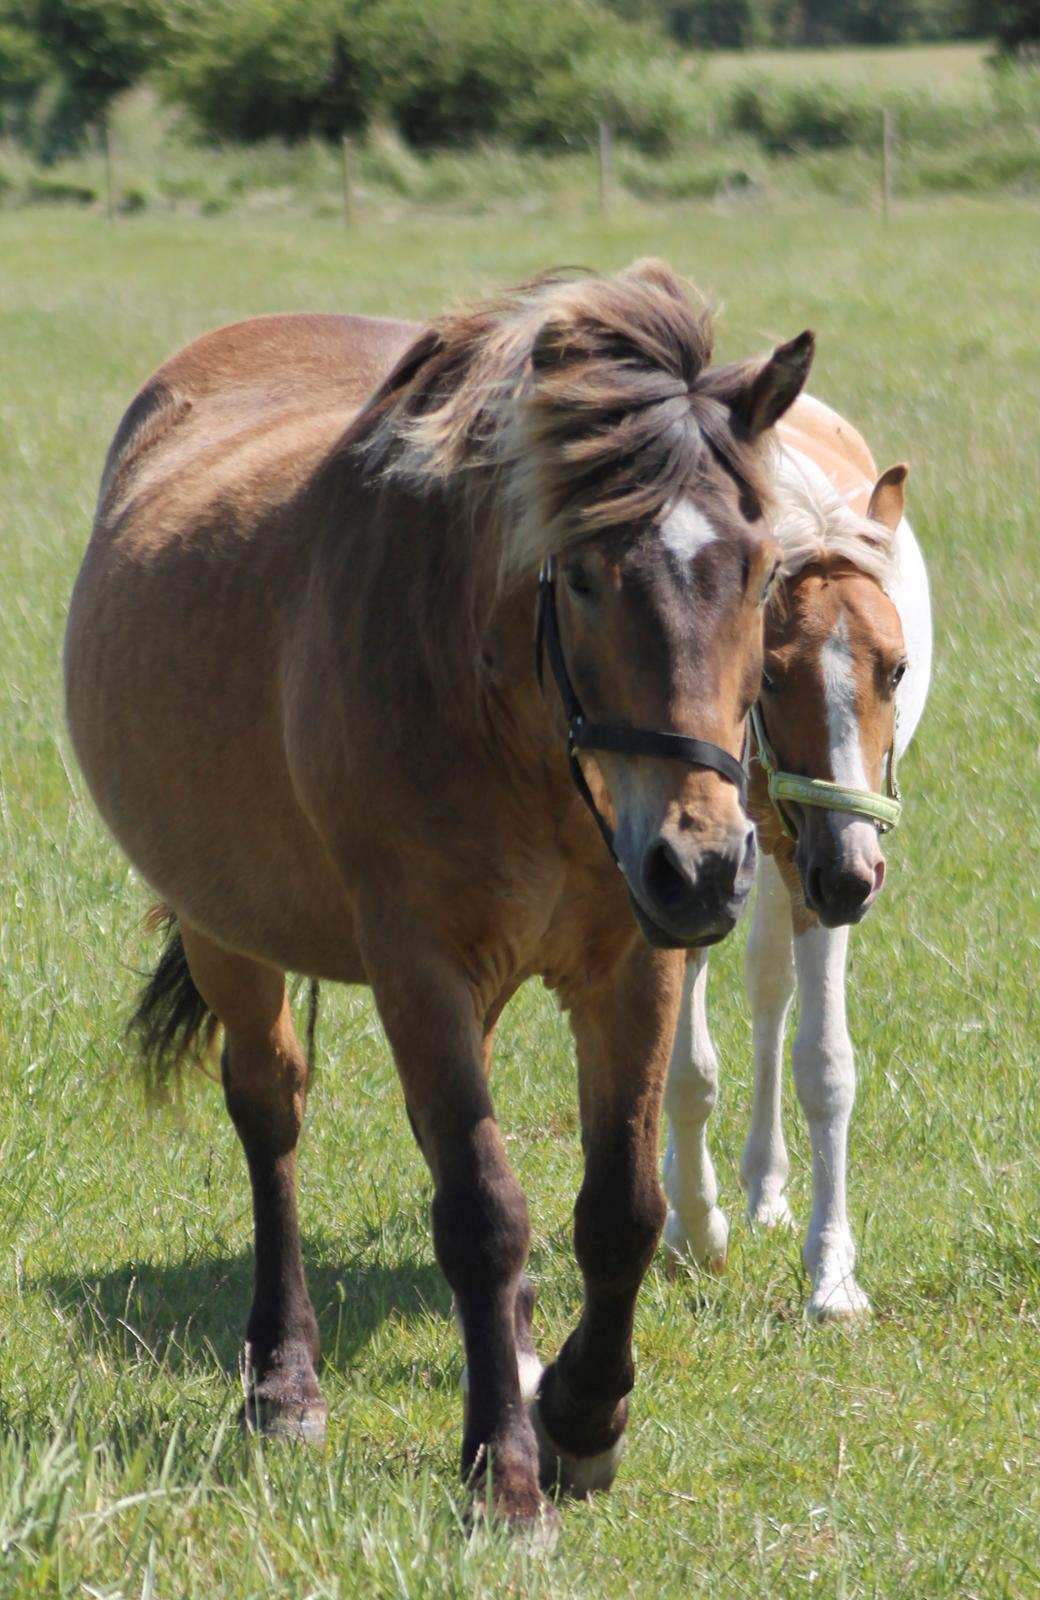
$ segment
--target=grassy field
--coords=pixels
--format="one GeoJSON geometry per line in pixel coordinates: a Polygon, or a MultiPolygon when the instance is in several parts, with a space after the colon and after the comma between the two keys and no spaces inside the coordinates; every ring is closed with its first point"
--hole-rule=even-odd
{"type": "Polygon", "coordinates": [[[905,46],[844,46],[833,49],[722,51],[706,54],[703,58],[708,82],[729,83],[749,75],[761,76],[787,83],[820,78],[836,84],[870,88],[879,92],[894,88],[927,90],[976,90],[982,87],[986,78],[985,64],[992,47],[977,41],[949,43],[933,43],[905,46]]]}
{"type": "MultiPolygon", "coordinates": [[[[1040,1596],[1040,1211],[1036,861],[1040,703],[1036,638],[1039,373],[1034,346],[1037,212],[1008,203],[904,208],[889,228],[846,210],[727,216],[692,208],[619,210],[609,218],[413,220],[347,235],[331,221],[137,219],[112,230],[98,217],[51,209],[5,216],[0,267],[0,530],[3,564],[0,825],[0,1596],[496,1596],[964,1596],[1040,1596]],[[909,508],[931,565],[938,627],[933,700],[902,775],[909,806],[882,902],[853,940],[851,1021],[862,1079],[852,1138],[851,1208],[876,1320],[855,1333],[806,1326],[797,1237],[753,1237],[741,1223],[736,1168],[749,1101],[749,1027],[738,993],[739,935],[713,957],[712,1006],[725,1083],[713,1140],[733,1227],[729,1276],[670,1282],[655,1268],[641,1296],[630,1446],[613,1494],[567,1511],[558,1556],[530,1565],[496,1537],[468,1545],[460,1532],[458,1344],[428,1238],[428,1183],[407,1129],[386,1047],[365,993],[327,990],[302,1164],[301,1209],[332,1421],[325,1456],[249,1445],[237,1437],[238,1353],[250,1282],[250,1219],[243,1162],[214,1084],[193,1078],[181,1103],[149,1116],[121,1029],[149,946],[135,926],[149,898],[98,825],[70,757],[60,711],[59,652],[66,599],[84,543],[103,451],[131,391],[169,350],[210,326],[253,312],[305,307],[422,314],[557,260],[613,267],[649,250],[667,256],[722,304],[721,354],[734,357],[814,325],[821,346],[813,387],[860,423],[881,461],[912,461],[909,508]]],[[[580,1165],[569,1035],[547,996],[532,985],[505,1015],[495,1062],[496,1096],[512,1156],[531,1198],[540,1348],[551,1353],[574,1320],[578,1285],[567,1236],[580,1165]]],[[[802,1219],[808,1211],[808,1151],[791,1096],[792,1198],[802,1219]]]]}

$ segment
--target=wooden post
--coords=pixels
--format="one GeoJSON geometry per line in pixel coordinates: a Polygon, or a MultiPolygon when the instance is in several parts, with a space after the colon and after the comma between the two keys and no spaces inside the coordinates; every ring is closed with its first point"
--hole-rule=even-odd
{"type": "Polygon", "coordinates": [[[348,228],[352,226],[354,221],[353,160],[353,147],[351,137],[344,133],[341,142],[342,166],[342,198],[344,223],[348,228]]]}
{"type": "Polygon", "coordinates": [[[599,203],[600,211],[605,213],[609,208],[612,190],[613,168],[613,151],[612,132],[609,122],[602,118],[599,123],[599,203]]]}
{"type": "Polygon", "coordinates": [[[111,138],[107,108],[101,115],[101,128],[105,168],[106,198],[107,214],[110,225],[114,225],[116,220],[114,173],[111,138]]]}
{"type": "Polygon", "coordinates": [[[886,107],[882,114],[882,217],[885,224],[889,222],[892,205],[894,174],[894,112],[886,107]]]}

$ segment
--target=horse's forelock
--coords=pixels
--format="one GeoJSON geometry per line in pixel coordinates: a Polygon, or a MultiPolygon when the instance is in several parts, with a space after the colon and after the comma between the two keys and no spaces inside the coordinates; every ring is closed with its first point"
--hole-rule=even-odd
{"type": "Polygon", "coordinates": [[[509,514],[502,519],[501,572],[508,578],[536,568],[543,559],[595,534],[656,519],[704,470],[707,445],[740,480],[761,488],[757,452],[733,439],[726,409],[701,383],[712,354],[712,319],[666,265],[647,260],[610,279],[552,274],[524,285],[488,305],[450,314],[431,324],[362,412],[348,436],[367,475],[387,477],[419,493],[458,474],[463,494],[499,492],[509,514]]]}

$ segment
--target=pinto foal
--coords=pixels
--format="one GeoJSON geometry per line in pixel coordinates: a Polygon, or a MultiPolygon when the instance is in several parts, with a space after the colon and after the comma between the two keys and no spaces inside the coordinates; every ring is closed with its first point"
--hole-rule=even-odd
{"type": "MultiPolygon", "coordinates": [[[[844,986],[849,927],[862,919],[880,892],[886,874],[876,818],[896,817],[894,767],[912,737],[925,703],[930,676],[931,626],[927,577],[918,545],[902,513],[905,467],[891,468],[879,478],[867,445],[851,426],[822,403],[802,395],[779,425],[774,467],[778,505],[774,530],[783,550],[782,579],[768,608],[763,686],[758,715],[768,754],[752,762],[750,800],[761,850],[754,912],[744,959],[753,1026],[754,1081],[751,1123],[740,1167],[750,1221],[769,1227],[793,1222],[785,1191],[789,1166],[781,1122],[781,1069],[786,1016],[797,984],[801,1015],[792,1053],[795,1081],[811,1140],[813,1206],[802,1254],[813,1284],[807,1312],[819,1321],[868,1314],[871,1302],[854,1277],[855,1249],[845,1204],[847,1131],[855,1092],[854,1056],[846,1022],[844,986]],[[796,777],[788,788],[805,798],[770,800],[766,763],[796,777]]],[[[665,1100],[669,1126],[664,1182],[669,1205],[664,1241],[670,1258],[724,1268],[728,1236],[705,1130],[718,1093],[718,1063],[708,1028],[706,1009],[707,955],[699,952],[690,956],[665,1100]]]]}

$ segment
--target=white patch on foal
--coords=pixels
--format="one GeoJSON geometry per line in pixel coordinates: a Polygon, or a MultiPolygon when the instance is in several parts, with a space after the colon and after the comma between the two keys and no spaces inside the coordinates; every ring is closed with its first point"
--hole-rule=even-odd
{"type": "Polygon", "coordinates": [[[856,705],[856,689],[855,670],[846,615],[844,610],[821,651],[820,657],[834,782],[865,790],[870,788],[863,762],[856,705]]]}
{"type": "Polygon", "coordinates": [[[701,550],[718,539],[718,533],[706,516],[690,500],[679,500],[661,524],[661,539],[664,546],[675,558],[690,565],[701,550]]]}

